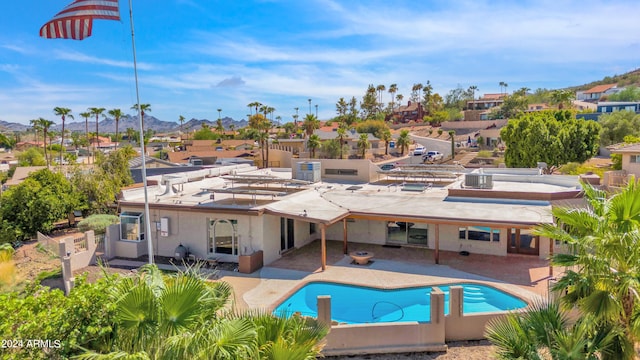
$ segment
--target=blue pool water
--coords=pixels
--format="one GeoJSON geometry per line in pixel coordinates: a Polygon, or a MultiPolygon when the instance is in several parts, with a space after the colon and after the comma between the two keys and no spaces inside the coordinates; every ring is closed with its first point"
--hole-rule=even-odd
{"type": "MultiPolygon", "coordinates": [[[[307,284],[277,306],[274,311],[275,315],[288,316],[297,312],[307,316],[317,317],[317,297],[321,295],[331,295],[331,302],[332,320],[342,323],[355,324],[366,323],[409,321],[426,322],[430,321],[430,297],[431,287],[421,287],[394,289],[390,290],[325,282],[312,282],[307,284]]],[[[528,305],[520,299],[491,287],[477,284],[451,284],[438,286],[444,293],[445,301],[444,308],[447,315],[449,311],[449,286],[463,286],[463,310],[465,314],[474,313],[504,311],[522,308],[528,305]]]]}

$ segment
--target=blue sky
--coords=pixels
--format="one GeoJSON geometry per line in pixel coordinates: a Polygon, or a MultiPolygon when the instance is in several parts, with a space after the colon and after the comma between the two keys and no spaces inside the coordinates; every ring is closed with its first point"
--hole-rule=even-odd
{"type": "MultiPolygon", "coordinates": [[[[250,113],[247,104],[257,101],[275,108],[275,115],[288,122],[298,106],[301,117],[309,111],[308,98],[312,99],[313,113],[317,104],[321,120],[335,116],[335,104],[340,97],[361,99],[369,84],[397,84],[401,94],[408,98],[413,84],[430,82],[442,96],[456,87],[478,86],[478,93],[500,92],[499,81],[507,82],[509,92],[521,88],[558,88],[581,84],[640,67],[640,26],[637,0],[589,1],[511,1],[297,0],[289,1],[267,0],[135,0],[133,5],[141,102],[151,104],[151,114],[162,120],[176,121],[181,114],[188,119],[217,119],[219,107],[224,115],[240,120],[250,113]]],[[[44,117],[58,122],[51,109],[58,106],[71,108],[75,116],[89,107],[120,108],[127,113],[136,100],[132,61],[128,0],[120,0],[121,22],[98,20],[94,22],[93,36],[83,41],[41,39],[38,33],[40,27],[72,0],[21,0],[1,2],[0,41],[0,120],[28,124],[30,119],[44,117]]]]}

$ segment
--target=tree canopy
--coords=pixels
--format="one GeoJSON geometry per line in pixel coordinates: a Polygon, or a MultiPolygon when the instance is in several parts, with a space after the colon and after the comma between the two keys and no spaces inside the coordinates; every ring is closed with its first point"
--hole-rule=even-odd
{"type": "Polygon", "coordinates": [[[640,101],[640,88],[633,86],[629,86],[617,93],[612,94],[607,97],[607,101],[640,101]]]}
{"type": "Polygon", "coordinates": [[[70,212],[80,207],[83,197],[77,192],[73,191],[70,181],[61,173],[54,173],[47,169],[43,169],[32,174],[24,181],[3,193],[0,205],[0,218],[10,224],[13,230],[7,234],[3,230],[1,234],[0,243],[22,240],[35,235],[37,231],[48,232],[53,229],[53,225],[56,221],[67,218],[70,212]]]}
{"type": "Polygon", "coordinates": [[[551,166],[556,166],[571,162],[583,162],[598,154],[600,126],[597,122],[580,119],[576,119],[574,113],[568,110],[558,111],[550,110],[523,114],[509,122],[501,131],[501,138],[506,143],[505,164],[509,167],[536,167],[538,162],[544,162],[551,166]]]}
{"type": "Polygon", "coordinates": [[[609,114],[604,114],[599,117],[599,122],[602,127],[601,136],[600,138],[602,147],[623,142],[626,135],[627,136],[640,136],[640,115],[632,111],[617,111],[609,114]]]}

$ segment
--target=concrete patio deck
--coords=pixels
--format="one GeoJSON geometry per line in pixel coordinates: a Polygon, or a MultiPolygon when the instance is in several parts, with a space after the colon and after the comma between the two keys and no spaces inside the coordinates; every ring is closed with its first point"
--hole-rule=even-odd
{"type": "Polygon", "coordinates": [[[354,243],[349,243],[349,251],[366,251],[376,253],[369,265],[355,265],[350,256],[343,254],[342,241],[327,241],[327,271],[321,271],[320,252],[320,241],[314,241],[309,245],[293,250],[275,262],[251,274],[240,274],[236,272],[220,271],[220,279],[228,282],[233,286],[235,295],[235,305],[239,308],[271,308],[280,300],[295,290],[304,282],[324,280],[386,288],[431,285],[460,282],[482,282],[517,295],[527,300],[537,296],[547,296],[549,263],[534,256],[517,255],[497,256],[471,254],[466,257],[453,252],[440,251],[440,265],[434,263],[433,250],[413,247],[388,247],[377,245],[354,243]]]}

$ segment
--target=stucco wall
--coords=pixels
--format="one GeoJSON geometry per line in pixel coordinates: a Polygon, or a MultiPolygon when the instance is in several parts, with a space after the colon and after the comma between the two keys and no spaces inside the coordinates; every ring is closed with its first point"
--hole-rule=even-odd
{"type": "Polygon", "coordinates": [[[292,152],[278,149],[269,149],[269,162],[275,164],[280,164],[276,167],[285,168],[292,168],[292,152]]]}
{"type": "MultiPolygon", "coordinates": [[[[202,212],[156,209],[151,209],[150,219],[151,223],[151,236],[153,243],[154,253],[160,256],[173,257],[177,246],[181,244],[189,249],[190,253],[202,258],[210,256],[208,252],[208,224],[209,220],[223,219],[228,220],[237,220],[236,235],[239,255],[248,254],[258,250],[264,250],[262,241],[263,235],[262,218],[254,216],[220,212],[202,212]],[[162,218],[168,218],[169,228],[168,236],[162,236],[155,224],[162,218]]],[[[133,257],[122,253],[132,252],[132,242],[116,241],[115,256],[133,257]]],[[[237,256],[217,254],[216,256],[223,261],[237,261],[237,256]]],[[[139,209],[123,207],[122,211],[140,211],[139,209]]],[[[146,242],[143,240],[144,246],[146,250],[146,242]]]]}
{"type": "Polygon", "coordinates": [[[628,174],[634,175],[636,179],[640,178],[640,164],[638,163],[632,163],[630,162],[631,156],[631,154],[623,154],[622,157],[622,169],[627,171],[628,174]]]}
{"type": "MultiPolygon", "coordinates": [[[[353,242],[373,244],[385,244],[386,240],[386,222],[380,221],[374,221],[359,219],[355,219],[355,222],[347,222],[347,233],[348,241],[353,242]]],[[[343,240],[343,222],[338,222],[328,227],[326,238],[332,240],[343,240]]]]}
{"type": "Polygon", "coordinates": [[[264,254],[264,263],[267,265],[280,258],[281,247],[280,244],[280,217],[269,215],[262,216],[263,225],[261,234],[258,234],[256,238],[256,243],[262,243],[264,254]]]}
{"type": "MultiPolygon", "coordinates": [[[[500,229],[500,242],[487,241],[467,240],[459,239],[459,226],[445,225],[439,225],[439,246],[440,250],[459,252],[457,251],[467,251],[471,253],[495,255],[506,255],[506,229],[500,229]]],[[[436,240],[430,241],[432,244],[436,240]]],[[[435,235],[432,239],[435,239],[435,235]]]]}

